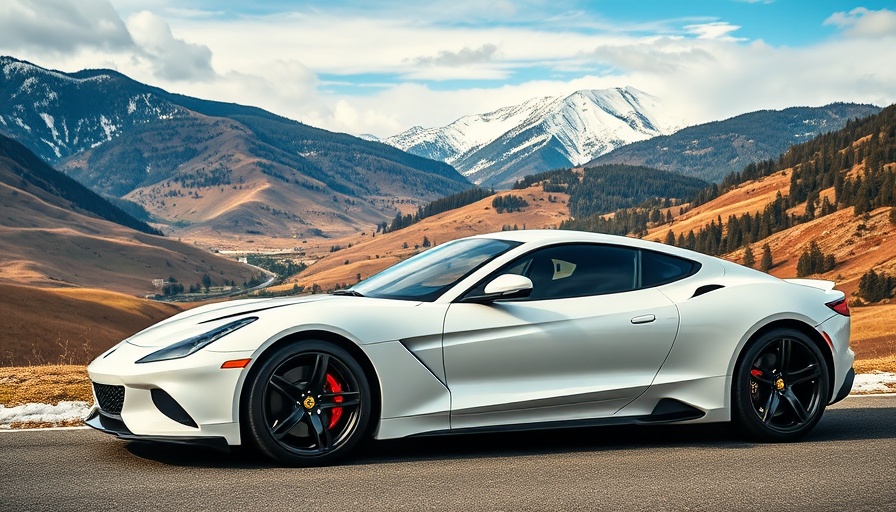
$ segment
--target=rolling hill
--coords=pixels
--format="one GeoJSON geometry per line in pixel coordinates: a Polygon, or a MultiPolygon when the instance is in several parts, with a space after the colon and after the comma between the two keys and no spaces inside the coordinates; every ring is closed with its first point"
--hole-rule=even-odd
{"type": "Polygon", "coordinates": [[[199,282],[203,274],[210,274],[214,283],[221,284],[226,280],[241,283],[251,279],[256,270],[172,239],[140,231],[118,223],[133,224],[151,229],[48,166],[17,142],[0,136],[0,282],[26,284],[43,287],[76,287],[99,288],[134,295],[154,294],[153,279],[173,279],[188,284],[199,282]]]}

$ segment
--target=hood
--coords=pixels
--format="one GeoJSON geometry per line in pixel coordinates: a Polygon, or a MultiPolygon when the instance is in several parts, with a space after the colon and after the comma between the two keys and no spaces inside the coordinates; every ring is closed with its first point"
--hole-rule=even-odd
{"type": "Polygon", "coordinates": [[[147,328],[143,330],[125,340],[129,344],[142,347],[161,347],[208,331],[231,319],[235,319],[257,312],[304,303],[320,302],[339,298],[329,295],[311,295],[301,297],[262,299],[246,299],[207,305],[185,311],[147,328]]]}

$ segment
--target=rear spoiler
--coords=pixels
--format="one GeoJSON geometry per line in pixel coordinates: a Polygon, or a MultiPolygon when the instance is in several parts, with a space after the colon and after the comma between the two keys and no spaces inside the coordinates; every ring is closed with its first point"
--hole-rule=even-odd
{"type": "Polygon", "coordinates": [[[832,281],[825,280],[811,279],[783,279],[788,283],[797,285],[806,286],[819,289],[825,291],[832,291],[836,283],[832,281]]]}

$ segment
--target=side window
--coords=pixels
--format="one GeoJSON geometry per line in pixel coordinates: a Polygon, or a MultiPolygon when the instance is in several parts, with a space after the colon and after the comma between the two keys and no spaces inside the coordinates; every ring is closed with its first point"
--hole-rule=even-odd
{"type": "Polygon", "coordinates": [[[517,273],[527,276],[533,283],[533,289],[527,300],[540,300],[569,298],[614,293],[634,290],[637,286],[637,270],[638,250],[613,246],[576,244],[550,247],[535,251],[513,262],[503,271],[498,273],[517,273]]]}
{"type": "Polygon", "coordinates": [[[669,255],[651,251],[645,250],[642,253],[642,280],[641,287],[646,288],[666,284],[689,276],[696,272],[699,268],[699,263],[669,255]]]}

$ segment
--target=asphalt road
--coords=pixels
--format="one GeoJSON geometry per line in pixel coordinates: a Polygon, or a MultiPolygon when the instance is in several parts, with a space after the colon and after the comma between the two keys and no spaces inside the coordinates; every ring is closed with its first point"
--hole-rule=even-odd
{"type": "Polygon", "coordinates": [[[0,432],[0,511],[207,510],[473,510],[807,510],[896,510],[896,396],[880,397],[852,397],[828,409],[818,427],[802,442],[790,444],[756,444],[743,441],[725,426],[612,427],[501,435],[454,436],[373,443],[358,457],[341,466],[311,469],[285,469],[261,461],[194,448],[125,443],[91,430],[0,432]]]}

